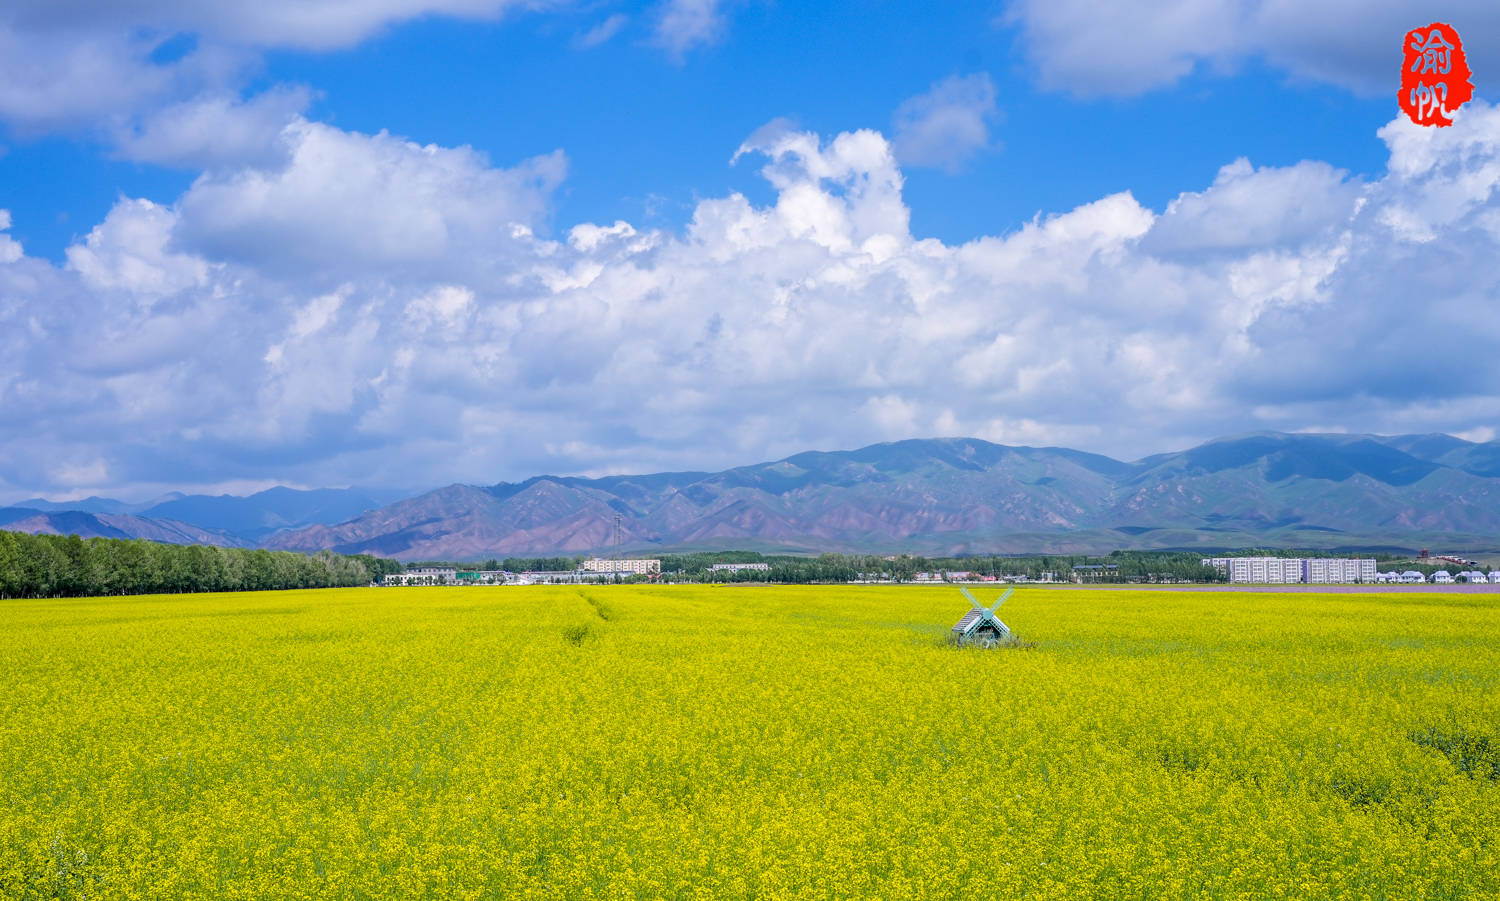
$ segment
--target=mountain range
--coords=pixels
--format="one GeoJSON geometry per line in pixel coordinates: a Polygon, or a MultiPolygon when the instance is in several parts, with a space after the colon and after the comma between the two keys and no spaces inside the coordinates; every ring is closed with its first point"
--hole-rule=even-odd
{"type": "Polygon", "coordinates": [[[729,548],[788,552],[853,551],[943,554],[1107,551],[1118,548],[1228,548],[1258,546],[1364,549],[1430,546],[1475,552],[1500,548],[1500,442],[1474,443],[1446,435],[1378,436],[1260,433],[1212,441],[1191,449],[1127,462],[1067,448],[1011,447],[968,438],[907,440],[848,451],[800,453],[782,460],[713,472],[683,472],[595,478],[544,476],[488,486],[456,484],[385,504],[374,492],[351,489],[304,492],[277,488],[247,498],[195,496],[166,499],[137,510],[97,497],[76,509],[46,509],[32,501],[28,517],[0,508],[0,528],[102,534],[107,530],[149,538],[309,551],[324,549],[412,559],[475,560],[493,556],[607,552],[618,513],[625,552],[729,548]]]}
{"type": "Polygon", "coordinates": [[[299,490],[279,486],[247,496],[170,494],[144,503],[130,503],[96,496],[66,503],[36,498],[21,501],[10,507],[0,507],[0,528],[34,533],[75,534],[85,537],[137,538],[174,543],[190,543],[253,548],[273,533],[312,525],[342,522],[397,498],[400,494],[359,488],[299,490]]]}

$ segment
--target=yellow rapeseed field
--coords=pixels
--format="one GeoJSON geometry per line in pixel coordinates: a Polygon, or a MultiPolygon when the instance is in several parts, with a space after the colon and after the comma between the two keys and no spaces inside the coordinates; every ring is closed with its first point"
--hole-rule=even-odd
{"type": "Polygon", "coordinates": [[[0,898],[1086,898],[1500,898],[1500,595],[1255,593],[1020,589],[1000,613],[1036,649],[977,651],[941,644],[967,604],[953,587],[582,587],[364,589],[4,602],[0,646],[0,898]]]}

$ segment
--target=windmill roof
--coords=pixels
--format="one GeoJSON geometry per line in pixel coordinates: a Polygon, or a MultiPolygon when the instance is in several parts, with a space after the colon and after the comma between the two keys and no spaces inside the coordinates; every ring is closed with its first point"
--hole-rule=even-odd
{"type": "Polygon", "coordinates": [[[951,630],[955,633],[961,635],[965,635],[977,629],[986,622],[992,623],[998,631],[999,627],[993,616],[987,616],[977,609],[970,609],[951,630]]]}

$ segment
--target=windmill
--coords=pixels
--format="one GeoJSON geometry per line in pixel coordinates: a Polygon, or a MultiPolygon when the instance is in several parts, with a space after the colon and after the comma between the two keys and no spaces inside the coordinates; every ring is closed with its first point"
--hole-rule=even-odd
{"type": "Polygon", "coordinates": [[[974,597],[966,587],[960,587],[961,591],[973,606],[952,629],[953,638],[959,646],[977,645],[988,649],[1012,640],[1013,636],[1008,626],[996,616],[995,611],[1016,591],[1012,586],[988,609],[974,597]]]}

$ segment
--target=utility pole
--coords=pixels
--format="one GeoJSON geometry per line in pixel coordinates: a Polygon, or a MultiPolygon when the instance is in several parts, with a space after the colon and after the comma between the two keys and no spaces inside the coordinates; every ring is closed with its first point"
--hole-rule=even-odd
{"type": "Polygon", "coordinates": [[[613,529],[613,537],[615,568],[615,582],[618,584],[620,580],[619,567],[619,562],[621,559],[622,531],[622,518],[620,513],[616,512],[614,516],[613,529]]]}

